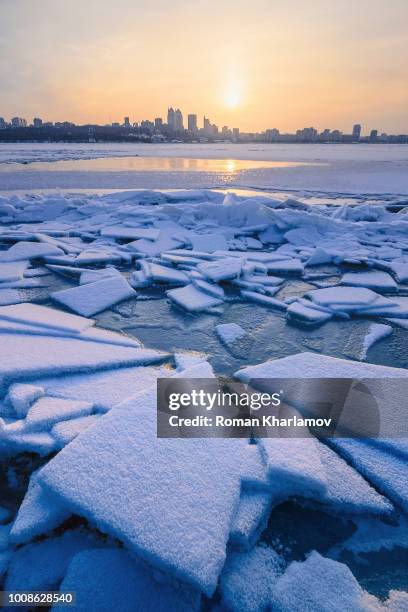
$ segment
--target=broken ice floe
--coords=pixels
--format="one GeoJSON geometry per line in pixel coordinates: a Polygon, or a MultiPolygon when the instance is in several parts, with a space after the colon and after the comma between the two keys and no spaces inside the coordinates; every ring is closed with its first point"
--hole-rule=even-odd
{"type": "MultiPolygon", "coordinates": [[[[287,500],[355,521],[368,520],[367,534],[374,534],[378,525],[395,524],[408,508],[406,480],[407,445],[403,439],[334,440],[328,445],[309,437],[289,440],[265,439],[249,445],[247,440],[157,440],[155,414],[157,377],[168,376],[212,377],[214,371],[201,354],[169,354],[143,347],[136,339],[97,327],[91,317],[126,299],[135,311],[144,292],[155,291],[168,298],[168,305],[193,313],[222,310],[230,300],[248,301],[248,308],[271,308],[289,323],[319,325],[333,319],[368,318],[372,321],[359,358],[365,359],[369,348],[392,330],[382,319],[402,327],[408,319],[408,221],[382,206],[333,209],[257,197],[249,198],[202,191],[177,193],[136,192],[76,198],[38,196],[34,202],[16,196],[6,207],[7,221],[0,229],[0,291],[8,304],[0,308],[0,467],[30,457],[30,480],[22,487],[11,470],[6,471],[7,487],[20,487],[14,507],[1,516],[0,578],[7,589],[76,589],[82,610],[91,606],[89,585],[109,593],[97,609],[133,608],[150,596],[154,608],[199,610],[201,592],[234,610],[260,610],[271,605],[290,612],[306,602],[312,609],[385,609],[406,602],[403,592],[392,593],[384,605],[363,591],[346,566],[314,553],[302,561],[289,564],[279,552],[259,542],[274,507],[287,500]],[[49,290],[52,307],[26,302],[24,281],[47,274],[65,284],[49,290]]],[[[236,377],[243,381],[271,376],[368,377],[406,377],[406,371],[307,353],[241,369],[236,377]]],[[[230,349],[244,340],[244,320],[211,327],[230,349]]],[[[392,398],[387,416],[398,415],[398,397],[392,398]]],[[[406,541],[383,533],[389,546],[406,541]]]]}

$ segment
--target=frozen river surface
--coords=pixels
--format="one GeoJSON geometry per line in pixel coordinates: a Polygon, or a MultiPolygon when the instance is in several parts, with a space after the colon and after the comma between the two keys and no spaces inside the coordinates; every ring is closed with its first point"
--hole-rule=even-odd
{"type": "Polygon", "coordinates": [[[205,144],[69,144],[65,143],[35,144],[4,144],[0,144],[0,191],[60,189],[111,190],[117,189],[244,188],[310,194],[327,194],[333,197],[341,195],[408,195],[408,145],[365,145],[239,144],[227,143],[205,144]]]}

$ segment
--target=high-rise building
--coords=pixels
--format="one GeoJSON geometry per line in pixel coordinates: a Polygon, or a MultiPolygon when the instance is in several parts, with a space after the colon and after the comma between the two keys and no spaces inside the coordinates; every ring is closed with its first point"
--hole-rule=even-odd
{"type": "Polygon", "coordinates": [[[232,133],[233,133],[233,137],[235,138],[239,138],[240,131],[239,128],[233,128],[232,133]]]}
{"type": "Polygon", "coordinates": [[[175,112],[174,117],[175,115],[175,131],[182,131],[184,130],[183,117],[180,109],[176,109],[175,112]]]}
{"type": "Polygon", "coordinates": [[[374,129],[370,131],[369,141],[372,142],[376,142],[378,138],[378,130],[374,129]]]}
{"type": "Polygon", "coordinates": [[[33,126],[36,128],[41,128],[43,126],[43,122],[41,118],[34,118],[33,121],[33,126]]]}
{"type": "Polygon", "coordinates": [[[5,129],[7,128],[7,124],[3,117],[0,117],[0,129],[5,129]]]}
{"type": "Polygon", "coordinates": [[[161,117],[157,117],[156,119],[155,117],[154,124],[155,130],[160,131],[162,130],[163,125],[163,121],[161,117]]]}
{"type": "Polygon", "coordinates": [[[195,114],[189,114],[188,117],[188,130],[191,132],[197,132],[198,128],[197,123],[197,115],[195,114]]]}
{"type": "Polygon", "coordinates": [[[17,128],[26,127],[27,125],[27,121],[23,118],[17,117],[13,117],[11,120],[11,125],[13,128],[17,128]]]}
{"type": "Polygon", "coordinates": [[[167,117],[167,122],[169,130],[175,131],[175,112],[173,108],[171,106],[168,110],[167,117]]]}
{"type": "Polygon", "coordinates": [[[124,118],[124,124],[123,124],[125,128],[129,128],[131,127],[130,120],[128,116],[127,116],[125,117],[124,118]]]}
{"type": "Polygon", "coordinates": [[[204,132],[206,135],[211,133],[211,124],[209,119],[204,116],[203,119],[203,128],[204,132]]]}
{"type": "Polygon", "coordinates": [[[359,141],[361,136],[361,125],[359,124],[355,124],[353,127],[352,135],[353,141],[359,141]]]}

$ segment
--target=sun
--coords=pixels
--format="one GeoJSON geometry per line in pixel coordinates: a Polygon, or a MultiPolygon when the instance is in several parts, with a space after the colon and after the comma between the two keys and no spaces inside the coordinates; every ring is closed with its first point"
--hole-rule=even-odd
{"type": "Polygon", "coordinates": [[[227,107],[231,108],[235,108],[240,105],[241,101],[241,96],[239,91],[237,90],[230,90],[226,92],[225,99],[225,103],[227,107]]]}

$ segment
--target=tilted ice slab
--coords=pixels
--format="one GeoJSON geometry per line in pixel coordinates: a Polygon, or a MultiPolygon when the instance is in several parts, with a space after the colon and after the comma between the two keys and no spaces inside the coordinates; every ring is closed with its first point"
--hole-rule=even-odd
{"type": "Polygon", "coordinates": [[[156,383],[157,378],[170,376],[172,372],[168,367],[160,366],[155,367],[149,366],[139,367],[123,367],[107,371],[68,375],[43,378],[36,380],[36,384],[43,386],[47,394],[57,397],[63,397],[90,402],[99,410],[105,412],[156,383]]]}
{"type": "Polygon", "coordinates": [[[407,372],[403,369],[345,360],[314,353],[305,352],[278,359],[270,360],[238,371],[233,375],[243,382],[250,382],[251,379],[260,378],[339,378],[407,378],[407,372]]]}
{"type": "Polygon", "coordinates": [[[206,277],[215,282],[236,278],[240,275],[242,267],[242,261],[238,258],[227,257],[222,259],[214,261],[201,263],[197,265],[197,270],[203,274],[206,277]]]}
{"type": "Polygon", "coordinates": [[[0,393],[5,390],[5,385],[13,382],[30,380],[44,376],[84,372],[90,372],[122,366],[142,365],[160,362],[166,358],[166,354],[157,350],[142,349],[85,341],[79,341],[73,338],[42,336],[38,336],[34,343],[32,336],[20,334],[13,334],[3,333],[1,337],[0,372],[0,393]]]}
{"type": "Polygon", "coordinates": [[[153,228],[131,227],[122,226],[114,226],[104,227],[101,231],[102,236],[114,238],[135,240],[144,238],[145,239],[154,241],[158,238],[160,234],[160,230],[153,228]]]}
{"type": "Polygon", "coordinates": [[[51,296],[54,300],[64,305],[79,314],[88,317],[98,313],[110,307],[123,300],[136,296],[135,292],[123,277],[119,278],[113,277],[72,288],[52,293],[51,296]]]}
{"type": "Polygon", "coordinates": [[[363,440],[342,439],[338,438],[332,440],[331,443],[339,454],[344,456],[346,460],[383,494],[399,506],[406,512],[408,511],[408,482],[406,476],[407,464],[406,459],[394,453],[390,453],[386,447],[374,446],[363,440]]]}
{"type": "Polygon", "coordinates": [[[341,610],[353,610],[353,612],[367,612],[373,604],[379,603],[376,598],[363,591],[348,567],[342,563],[323,557],[314,550],[304,562],[293,561],[282,576],[278,578],[274,585],[270,602],[272,609],[284,612],[303,612],[307,610],[330,612],[337,612],[341,610]]]}
{"type": "Polygon", "coordinates": [[[215,297],[206,292],[200,290],[193,284],[189,284],[184,287],[167,291],[167,296],[179,306],[191,312],[201,311],[223,304],[223,300],[215,297]]]}
{"type": "Polygon", "coordinates": [[[364,478],[333,450],[319,442],[318,449],[321,464],[326,474],[326,489],[321,498],[310,496],[307,492],[305,496],[320,502],[332,512],[342,514],[385,515],[393,513],[393,506],[387,499],[379,494],[364,478]]]}
{"type": "MultiPolygon", "coordinates": [[[[347,394],[341,407],[341,412],[337,418],[337,433],[353,432],[357,435],[376,437],[397,437],[404,431],[403,426],[405,415],[405,402],[408,385],[407,370],[400,368],[394,368],[344,360],[311,353],[302,353],[288,357],[265,362],[256,366],[251,366],[234,374],[243,382],[248,382],[252,379],[285,378],[314,379],[331,378],[349,378],[363,381],[363,387],[355,384],[347,394]],[[387,381],[390,377],[403,379],[397,386],[387,381]],[[354,409],[357,404],[361,407],[359,413],[354,409]],[[372,397],[376,398],[374,403],[372,397]]],[[[286,390],[287,398],[301,413],[316,401],[316,385],[298,380],[295,385],[292,381],[286,390]]],[[[326,393],[332,393],[331,397],[327,394],[327,400],[335,404],[338,399],[336,386],[329,389],[326,384],[326,393]]],[[[268,386],[265,380],[264,385],[268,386]]]]}
{"type": "Polygon", "coordinates": [[[80,333],[95,324],[94,320],[78,316],[63,312],[43,306],[29,303],[24,303],[19,305],[0,308],[0,320],[13,321],[19,323],[45,328],[50,328],[69,332],[80,333]]]}
{"type": "MultiPolygon", "coordinates": [[[[127,551],[118,548],[104,547],[105,548],[85,550],[75,555],[70,564],[60,587],[61,592],[76,592],[75,610],[86,612],[93,610],[100,612],[111,612],[115,609],[119,612],[133,612],[137,610],[144,610],[154,612],[198,612],[200,605],[201,594],[189,586],[176,581],[168,582],[164,579],[160,581],[155,579],[152,568],[137,559],[130,556],[127,551]]],[[[70,606],[62,607],[68,610],[70,606]]]]}
{"type": "Polygon", "coordinates": [[[248,550],[255,544],[266,527],[272,506],[275,499],[273,490],[267,488],[261,489],[253,489],[245,487],[241,490],[240,500],[231,528],[230,537],[230,541],[233,545],[241,550],[248,550]]]}
{"type": "Polygon", "coordinates": [[[68,399],[56,398],[47,396],[39,399],[29,408],[25,421],[25,430],[48,430],[57,422],[89,415],[93,412],[93,404],[84,401],[68,399]]]}
{"type": "MultiPolygon", "coordinates": [[[[159,567],[191,583],[209,595],[213,593],[225,559],[225,549],[232,519],[240,494],[240,478],[247,442],[243,440],[221,439],[157,439],[156,434],[156,390],[151,389],[126,402],[101,418],[96,424],[75,439],[42,469],[40,479],[42,484],[61,497],[72,511],[84,516],[101,530],[121,539],[130,549],[159,567]]],[[[181,374],[183,378],[202,376],[199,365],[181,374]]]]}
{"type": "Polygon", "coordinates": [[[15,263],[0,263],[0,282],[12,281],[16,281],[22,278],[26,269],[28,266],[28,261],[20,261],[15,263]]]}
{"type": "Polygon", "coordinates": [[[6,251],[1,253],[0,254],[0,262],[14,262],[42,258],[50,256],[56,256],[63,255],[64,252],[59,248],[50,244],[20,241],[15,244],[6,251]]]}
{"type": "Polygon", "coordinates": [[[61,448],[73,440],[78,435],[92,425],[98,420],[99,416],[97,413],[89,415],[58,422],[52,427],[51,432],[52,435],[61,448]]]}
{"type": "Polygon", "coordinates": [[[12,526],[10,534],[10,542],[13,544],[22,544],[30,541],[39,536],[47,534],[66,520],[70,515],[70,511],[50,491],[45,491],[38,481],[38,473],[36,472],[31,476],[29,486],[12,526]]]}
{"type": "Polygon", "coordinates": [[[384,291],[395,292],[398,290],[398,286],[391,276],[385,272],[381,271],[367,271],[365,272],[349,272],[344,274],[340,282],[342,285],[366,287],[366,288],[379,291],[384,291]]]}
{"type": "Polygon", "coordinates": [[[265,546],[257,546],[248,552],[230,552],[220,578],[220,590],[223,603],[226,609],[238,612],[257,612],[268,609],[271,601],[274,585],[285,569],[285,562],[272,548],[265,546]]]}
{"type": "Polygon", "coordinates": [[[159,282],[180,285],[184,285],[189,283],[189,277],[182,271],[174,268],[163,266],[158,264],[150,263],[149,266],[149,271],[152,278],[155,282],[159,282]]]}

